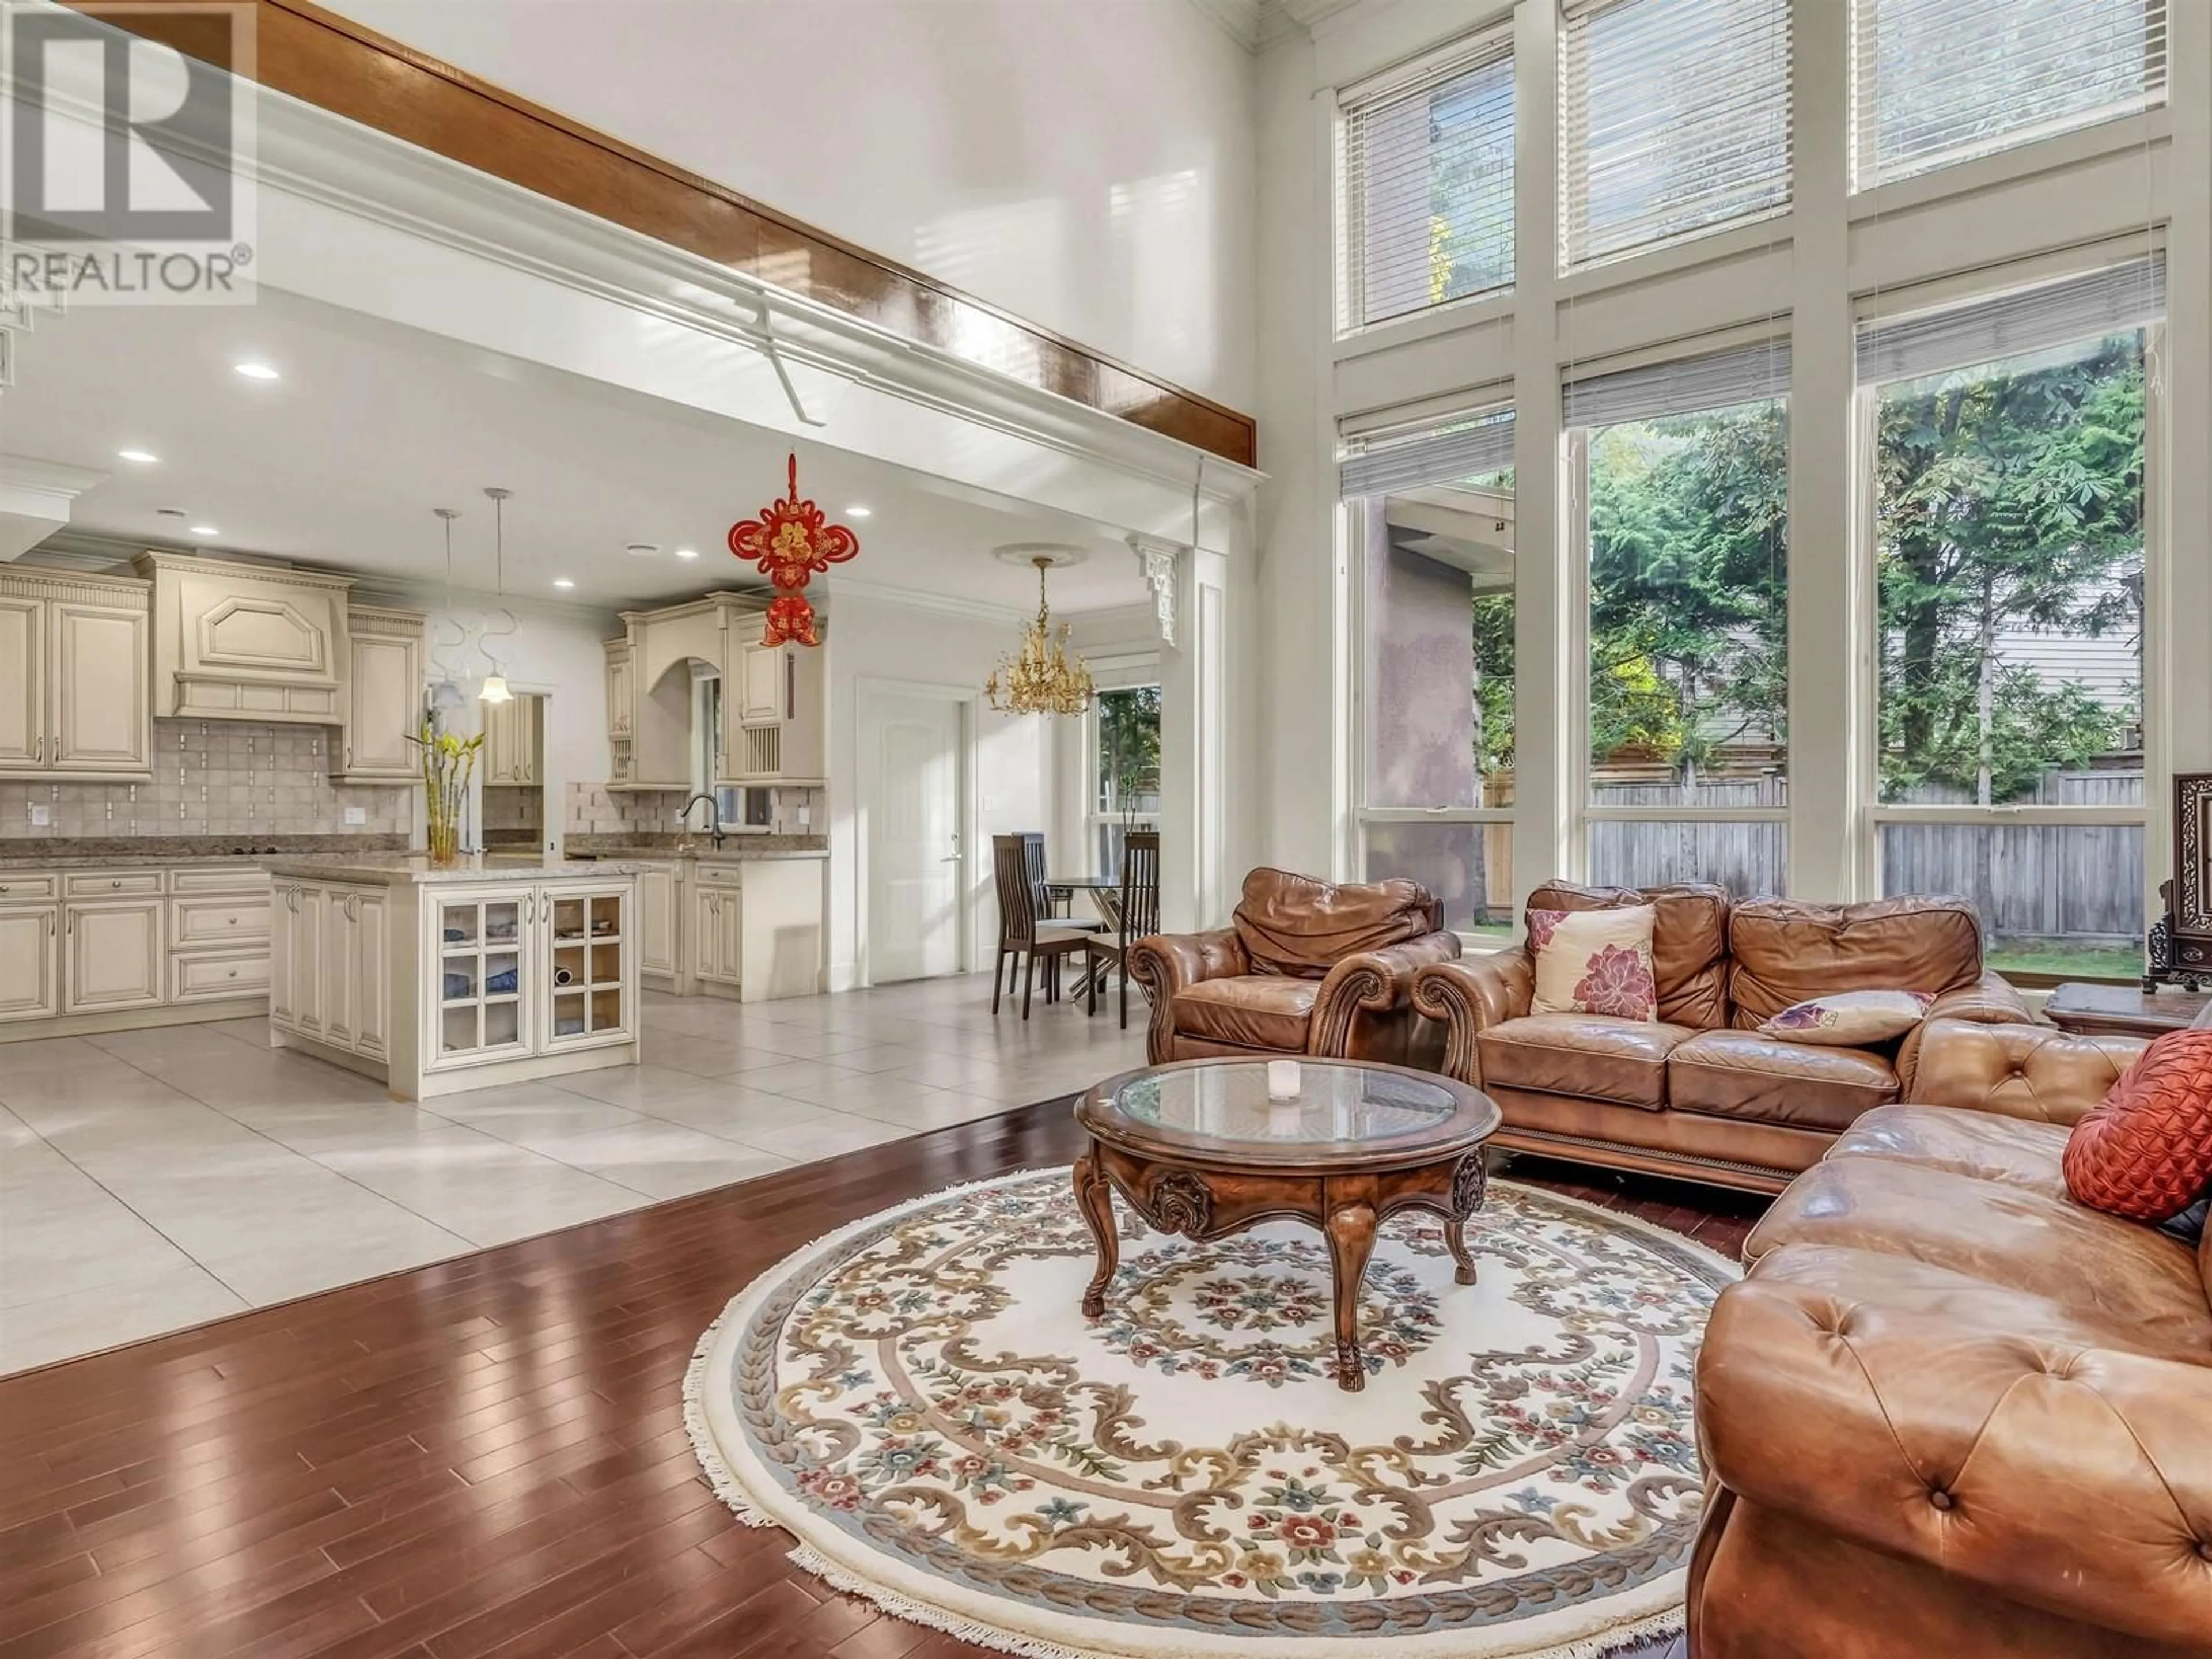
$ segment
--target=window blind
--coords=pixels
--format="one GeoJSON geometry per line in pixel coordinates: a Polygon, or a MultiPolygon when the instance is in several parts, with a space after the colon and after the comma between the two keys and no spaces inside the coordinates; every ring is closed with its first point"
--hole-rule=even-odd
{"type": "Polygon", "coordinates": [[[1861,325],[1856,339],[1856,373],[1862,385],[1916,378],[2134,329],[2162,318],[2166,309],[2166,259],[2161,252],[2080,276],[1944,309],[1861,325]]]}
{"type": "Polygon", "coordinates": [[[1566,0],[1561,58],[1560,147],[1563,260],[1572,270],[1779,211],[1790,203],[1791,183],[1791,0],[1566,0]]]}
{"type": "Polygon", "coordinates": [[[1596,427],[1717,409],[1754,400],[1788,396],[1792,354],[1789,340],[1779,338],[1759,344],[1569,380],[1565,386],[1565,423],[1570,427],[1596,427]]]}
{"type": "Polygon", "coordinates": [[[1510,285],[1514,276],[1514,86],[1510,33],[1492,32],[1442,58],[1352,88],[1343,100],[1344,223],[1348,241],[1344,325],[1360,326],[1510,285]]]}
{"type": "Polygon", "coordinates": [[[1861,190],[2130,112],[2162,99],[2166,82],[2166,0],[1852,0],[1851,80],[1854,182],[1861,190]]]}
{"type": "Polygon", "coordinates": [[[1514,463],[1514,416],[1510,409],[1467,415],[1413,432],[1349,439],[1340,468],[1340,494],[1346,500],[1456,482],[1503,471],[1514,463]]]}

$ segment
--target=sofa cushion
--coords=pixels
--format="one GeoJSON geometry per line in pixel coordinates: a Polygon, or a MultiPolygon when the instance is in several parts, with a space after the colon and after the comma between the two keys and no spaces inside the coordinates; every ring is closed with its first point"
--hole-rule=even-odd
{"type": "Polygon", "coordinates": [[[1321,988],[1317,980],[1254,975],[1202,981],[1177,991],[1172,1003],[1176,1031],[1207,1041],[1251,1048],[1301,1053],[1305,1050],[1312,1012],[1321,988]]]}
{"type": "Polygon", "coordinates": [[[1759,1034],[1785,1041],[1821,1046],[1864,1048],[1894,1042],[1921,1024],[1935,999],[1930,994],[1915,992],[1888,990],[1863,990],[1826,994],[1791,1006],[1756,1027],[1759,1034]]]}
{"type": "Polygon", "coordinates": [[[1896,1073],[1884,1058],[1862,1050],[1790,1043],[1747,1031],[1713,1030],[1702,1033],[1674,1050],[1668,1060],[1668,1102],[1673,1109],[1832,1131],[1845,1129],[1865,1112],[1895,1101],[1900,1089],[1896,1073]]]}
{"type": "MultiPolygon", "coordinates": [[[[2115,1346],[2143,1352],[2143,1333],[2091,1306],[2068,1305],[2045,1295],[1996,1286],[1972,1274],[1885,1251],[1795,1243],[1772,1250],[1759,1261],[1755,1276],[1760,1283],[1796,1285],[1828,1297],[1835,1329],[1853,1329],[1852,1311],[1862,1308],[1931,1322],[1964,1340],[1979,1336],[2015,1338],[2032,1344],[2086,1347],[2115,1346]]],[[[2201,1363],[2212,1342],[2212,1311],[2195,1328],[2185,1319],[2175,1326],[2176,1345],[2148,1349],[2161,1357],[2201,1363]]]]}
{"type": "Polygon", "coordinates": [[[1915,896],[1840,907],[1775,898],[1744,901],[1732,908],[1729,922],[1729,993],[1735,1025],[1749,1030],[1795,1004],[1829,993],[1867,989],[1899,989],[1936,994],[1974,983],[1983,969],[1978,923],[1972,906],[1963,899],[1915,896]]]}
{"type": "Polygon", "coordinates": [[[1580,912],[1529,909],[1526,916],[1529,945],[1536,957],[1532,1012],[1538,1013],[1589,1013],[1650,1023],[1657,1017],[1651,943],[1656,912],[1651,906],[1639,906],[1580,912]]]}
{"type": "Polygon", "coordinates": [[[1581,910],[1651,905],[1656,912],[1652,945],[1660,1020],[1706,1030],[1728,1024],[1726,962],[1729,902],[1724,889],[1702,883],[1664,885],[1644,890],[1586,885],[1555,881],[1536,889],[1528,901],[1529,909],[1581,910]]]}
{"type": "Polygon", "coordinates": [[[1899,1256],[2051,1302],[2085,1324],[2136,1335],[2123,1346],[2145,1352],[2190,1352],[2212,1362],[2212,1312],[2194,1252],[2154,1231],[2004,1182],[1881,1158],[1832,1157],[1795,1181],[1762,1218],[1744,1246],[1744,1259],[1753,1263],[1782,1246],[1809,1243],[1839,1246],[1899,1256]]]}
{"type": "Polygon", "coordinates": [[[2054,1200],[2068,1198],[2060,1163],[2069,1133],[2062,1127],[1984,1112],[1913,1105],[1883,1106],[1863,1117],[1837,1140],[1830,1156],[1882,1158],[2013,1186],[2054,1200]]]}
{"type": "Polygon", "coordinates": [[[1264,866],[1249,872],[1232,921],[1255,972],[1320,980],[1344,957],[1417,939],[1437,930],[1438,902],[1427,890],[1412,880],[1394,878],[1376,883],[1340,885],[1264,866]]]}
{"type": "Polygon", "coordinates": [[[1483,1083],[1557,1095],[1586,1097],[1656,1111],[1666,1106],[1667,1061],[1670,1053],[1697,1033],[1684,1026],[1587,1014],[1534,1014],[1482,1030],[1477,1041],[1483,1083]]]}
{"type": "Polygon", "coordinates": [[[2212,1186],[2212,1030],[2187,1029],[2166,1033],[2155,1040],[2096,1108],[2075,1126],[2065,1149],[2063,1168],[2068,1190],[2077,1200],[2112,1214],[2154,1224],[2166,1222],[2193,1206],[2212,1186]]]}

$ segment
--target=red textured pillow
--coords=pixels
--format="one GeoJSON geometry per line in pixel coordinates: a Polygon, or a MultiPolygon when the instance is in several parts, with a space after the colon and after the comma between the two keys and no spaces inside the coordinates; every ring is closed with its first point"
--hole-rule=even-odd
{"type": "Polygon", "coordinates": [[[2187,1029],[2160,1036],[2117,1082],[2104,1101],[2078,1122],[2068,1139],[2063,1165],[2067,1188],[2077,1202],[2110,1213],[2154,1224],[2165,1222],[2191,1206],[2212,1187],[2212,1030],[2187,1029]]]}

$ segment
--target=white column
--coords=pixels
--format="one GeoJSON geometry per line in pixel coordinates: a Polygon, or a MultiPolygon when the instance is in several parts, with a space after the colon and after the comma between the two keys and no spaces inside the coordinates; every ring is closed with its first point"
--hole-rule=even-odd
{"type": "Polygon", "coordinates": [[[1175,642],[1162,648],[1162,921],[1170,933],[1219,926],[1234,902],[1226,895],[1230,779],[1234,766],[1227,750],[1229,694],[1231,689],[1229,556],[1206,549],[1174,549],[1176,598],[1172,623],[1175,642]]]}
{"type": "MultiPolygon", "coordinates": [[[[1551,878],[1580,874],[1583,849],[1571,843],[1578,805],[1568,795],[1581,770],[1570,763],[1577,697],[1573,683],[1587,668],[1570,657],[1570,641],[1579,635],[1567,609],[1576,585],[1566,580],[1566,550],[1580,541],[1565,534],[1562,514],[1567,484],[1562,471],[1560,343],[1556,322],[1558,288],[1557,167],[1550,164],[1551,143],[1525,144],[1516,179],[1516,299],[1512,335],[1516,418],[1516,787],[1512,878],[1516,909],[1531,889],[1551,878]]],[[[1556,132],[1558,19],[1553,5],[1524,4],[1516,9],[1515,46],[1516,126],[1523,134],[1556,132]]]]}
{"type": "Polygon", "coordinates": [[[1795,77],[1792,316],[1787,634],[1790,669],[1788,891],[1802,898],[1838,902],[1855,897],[1861,811],[1861,719],[1872,714],[1866,678],[1873,627],[1865,609],[1868,579],[1855,526],[1859,514],[1852,461],[1855,386],[1854,332],[1849,264],[1848,9],[1830,0],[1796,0],[1793,28],[1799,72],[1795,77]]]}

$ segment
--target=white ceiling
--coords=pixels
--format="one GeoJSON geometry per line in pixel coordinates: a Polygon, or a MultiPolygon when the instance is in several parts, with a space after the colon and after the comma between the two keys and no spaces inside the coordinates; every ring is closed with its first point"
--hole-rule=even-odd
{"type": "MultiPolygon", "coordinates": [[[[726,550],[728,528],[785,491],[784,436],[263,289],[252,308],[77,308],[18,338],[15,383],[0,399],[0,453],[96,470],[110,476],[76,499],[70,529],[103,538],[280,557],[419,584],[445,580],[443,532],[432,507],[458,507],[453,552],[459,585],[486,591],[495,580],[490,485],[507,487],[505,587],[517,595],[609,605],[655,601],[761,580],[726,550]],[[282,373],[275,383],[249,381],[233,368],[240,361],[262,361],[282,373]],[[143,466],[117,459],[125,447],[151,451],[161,461],[143,466]],[[656,559],[626,554],[632,541],[661,545],[656,559]],[[199,523],[222,532],[204,539],[184,533],[199,523]],[[186,520],[158,517],[164,506],[185,509],[186,520]]],[[[1088,559],[1053,576],[1054,609],[1078,611],[1139,603],[1146,596],[1133,555],[1111,530],[817,444],[800,448],[799,489],[858,532],[862,551],[845,570],[857,581],[1016,608],[1034,604],[1033,578],[990,556],[995,544],[1042,539],[1084,547],[1088,559]],[[855,503],[872,515],[844,520],[855,503]]]]}

